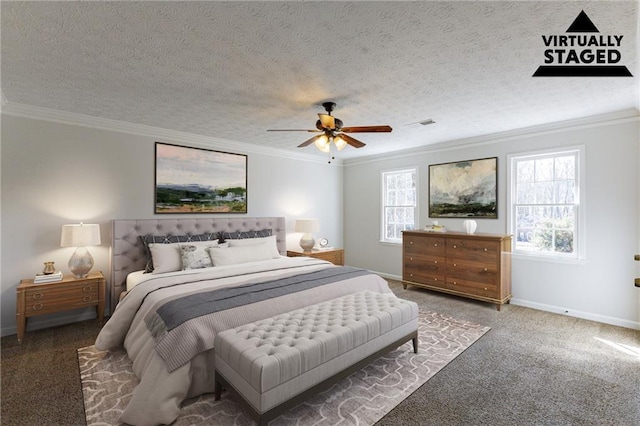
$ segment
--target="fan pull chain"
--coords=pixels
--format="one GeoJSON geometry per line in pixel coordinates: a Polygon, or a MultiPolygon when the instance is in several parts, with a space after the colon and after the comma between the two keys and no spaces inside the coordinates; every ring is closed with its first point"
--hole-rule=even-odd
{"type": "Polygon", "coordinates": [[[329,147],[329,157],[328,164],[331,164],[332,160],[335,160],[335,157],[332,152],[332,146],[333,142],[334,141],[330,140],[328,145],[329,147]]]}

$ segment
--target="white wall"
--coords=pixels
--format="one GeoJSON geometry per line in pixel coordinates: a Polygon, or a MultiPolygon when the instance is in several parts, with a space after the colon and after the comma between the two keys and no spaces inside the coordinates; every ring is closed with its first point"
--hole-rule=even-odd
{"type": "MultiPolygon", "coordinates": [[[[577,263],[561,263],[514,256],[512,281],[513,303],[632,328],[640,328],[639,289],[632,284],[636,269],[632,257],[638,247],[640,183],[638,179],[639,157],[639,124],[637,117],[534,133],[453,148],[425,148],[407,153],[346,162],[344,174],[345,215],[344,234],[346,262],[351,265],[371,269],[398,279],[402,274],[401,246],[380,243],[380,171],[416,165],[419,172],[419,228],[431,223],[428,217],[428,165],[433,164],[498,156],[498,191],[499,219],[478,220],[478,232],[507,234],[507,154],[584,144],[586,151],[586,192],[582,199],[586,212],[586,261],[577,263]]],[[[439,219],[448,229],[462,231],[462,219],[439,219]]]]}
{"type": "MultiPolygon", "coordinates": [[[[59,247],[62,224],[82,222],[101,224],[102,246],[89,248],[95,259],[94,269],[108,274],[110,221],[114,219],[172,217],[168,215],[154,215],[154,141],[160,141],[229,151],[228,147],[203,143],[201,137],[194,143],[170,139],[158,128],[158,137],[133,134],[2,114],[1,194],[2,254],[0,274],[1,286],[1,319],[2,335],[15,333],[15,290],[21,279],[31,277],[42,270],[44,261],[54,261],[57,267],[68,273],[67,262],[74,249],[59,247]]],[[[288,231],[292,233],[295,217],[319,217],[321,230],[316,236],[325,236],[335,245],[342,246],[342,168],[318,161],[284,157],[279,153],[252,152],[249,145],[245,151],[230,151],[248,155],[248,216],[285,216],[288,231]]],[[[90,309],[31,318],[28,330],[96,316],[90,309]]],[[[289,248],[296,248],[300,234],[291,234],[288,238],[289,248]]]]}

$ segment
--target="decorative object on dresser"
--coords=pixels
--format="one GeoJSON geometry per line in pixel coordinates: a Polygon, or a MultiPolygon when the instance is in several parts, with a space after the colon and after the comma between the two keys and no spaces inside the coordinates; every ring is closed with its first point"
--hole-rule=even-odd
{"type": "Polygon", "coordinates": [[[69,275],[59,281],[36,284],[33,279],[22,279],[16,290],[17,302],[16,308],[17,326],[17,341],[22,342],[27,323],[27,318],[35,316],[91,306],[95,306],[98,320],[102,322],[104,318],[105,296],[105,278],[101,272],[94,272],[83,278],[75,278],[69,275]]]}
{"type": "Polygon", "coordinates": [[[300,245],[305,253],[310,253],[315,244],[315,241],[313,237],[312,233],[319,231],[319,223],[318,219],[312,218],[306,218],[304,219],[297,219],[295,225],[295,232],[299,232],[303,233],[303,234],[300,240],[300,245]]]}
{"type": "Polygon", "coordinates": [[[75,224],[63,225],[61,237],[61,247],[77,247],[69,261],[68,266],[70,270],[76,278],[85,278],[94,265],[94,260],[91,254],[86,247],[99,245],[101,244],[100,235],[100,229],[98,224],[75,224]]]}
{"type": "Polygon", "coordinates": [[[223,152],[200,148],[182,146],[156,142],[155,147],[155,214],[234,213],[247,214],[247,155],[223,152]]]}
{"type": "Polygon", "coordinates": [[[42,272],[45,275],[47,275],[55,273],[56,271],[55,267],[54,262],[50,261],[46,262],[44,262],[44,268],[42,272]]]}
{"type": "Polygon", "coordinates": [[[410,285],[484,301],[496,304],[497,310],[511,299],[511,235],[471,234],[452,232],[438,234],[422,231],[403,231],[403,287],[410,285]]]}
{"type": "Polygon", "coordinates": [[[497,219],[497,157],[449,163],[429,165],[429,217],[453,217],[462,218],[477,217],[497,219]]]}
{"type": "Polygon", "coordinates": [[[463,223],[463,227],[466,233],[469,234],[474,234],[475,231],[477,227],[477,222],[474,220],[464,220],[463,223]]]}
{"type": "Polygon", "coordinates": [[[320,250],[312,250],[311,252],[307,252],[292,250],[287,250],[287,256],[290,257],[306,256],[319,259],[325,260],[340,266],[344,265],[344,249],[322,249],[320,250]]]}

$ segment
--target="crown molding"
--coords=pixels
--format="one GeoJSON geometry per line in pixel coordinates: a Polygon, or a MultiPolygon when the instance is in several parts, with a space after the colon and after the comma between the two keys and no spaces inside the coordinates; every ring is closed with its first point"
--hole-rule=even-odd
{"type": "Polygon", "coordinates": [[[406,157],[413,157],[418,154],[455,150],[477,146],[490,145],[507,141],[562,132],[569,130],[585,129],[631,122],[640,122],[640,111],[634,108],[610,113],[563,121],[519,129],[475,137],[437,143],[390,153],[357,158],[352,160],[345,159],[343,166],[362,165],[383,160],[398,159],[406,157]]]}
{"type": "MultiPolygon", "coordinates": [[[[7,102],[3,95],[2,114],[6,115],[47,121],[62,124],[73,125],[90,128],[118,132],[151,138],[155,140],[160,140],[192,144],[202,147],[246,154],[252,153],[309,162],[326,164],[326,160],[322,157],[310,154],[298,153],[280,149],[265,147],[253,144],[228,140],[224,139],[162,128],[81,114],[17,103],[7,102]]],[[[335,165],[341,165],[342,161],[336,158],[335,165]]]]}

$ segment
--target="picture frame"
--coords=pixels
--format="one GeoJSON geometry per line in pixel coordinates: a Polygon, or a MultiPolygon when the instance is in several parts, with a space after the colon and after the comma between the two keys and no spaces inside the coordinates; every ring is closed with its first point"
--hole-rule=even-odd
{"type": "Polygon", "coordinates": [[[248,159],[247,155],[231,153],[201,148],[155,142],[155,179],[154,210],[155,214],[247,214],[247,181],[248,159]]]}
{"type": "Polygon", "coordinates": [[[497,179],[498,165],[498,157],[491,157],[479,159],[429,165],[429,217],[436,218],[475,218],[498,219],[497,179]]]}

